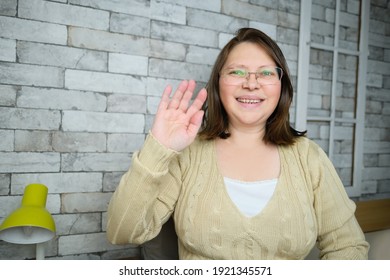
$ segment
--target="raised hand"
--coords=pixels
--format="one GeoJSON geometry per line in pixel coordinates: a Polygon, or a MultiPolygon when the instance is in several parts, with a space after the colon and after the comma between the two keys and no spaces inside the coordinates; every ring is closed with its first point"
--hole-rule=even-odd
{"type": "Polygon", "coordinates": [[[200,90],[194,101],[190,104],[191,99],[196,85],[195,81],[192,80],[188,81],[182,81],[171,99],[172,86],[167,86],[164,91],[159,105],[157,111],[154,122],[152,126],[151,132],[156,139],[163,145],[168,148],[177,151],[181,151],[193,142],[198,132],[201,125],[204,113],[202,107],[207,97],[207,93],[205,89],[200,90]]]}

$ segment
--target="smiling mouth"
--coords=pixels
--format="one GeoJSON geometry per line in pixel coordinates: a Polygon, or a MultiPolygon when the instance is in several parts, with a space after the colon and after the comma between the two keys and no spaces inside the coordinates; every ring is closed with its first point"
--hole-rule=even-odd
{"type": "Polygon", "coordinates": [[[241,103],[250,104],[257,104],[263,101],[264,100],[259,99],[255,99],[241,98],[237,98],[236,100],[241,103]]]}

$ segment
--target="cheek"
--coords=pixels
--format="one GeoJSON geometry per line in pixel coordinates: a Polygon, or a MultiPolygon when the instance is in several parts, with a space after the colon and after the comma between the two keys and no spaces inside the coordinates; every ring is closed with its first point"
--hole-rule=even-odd
{"type": "Polygon", "coordinates": [[[219,93],[220,99],[224,107],[226,107],[227,101],[229,97],[230,95],[231,97],[231,92],[229,91],[229,87],[220,82],[219,83],[219,93]]]}
{"type": "Polygon", "coordinates": [[[279,85],[269,89],[268,94],[269,97],[273,97],[276,101],[277,102],[278,102],[281,96],[281,85],[279,85]]]}

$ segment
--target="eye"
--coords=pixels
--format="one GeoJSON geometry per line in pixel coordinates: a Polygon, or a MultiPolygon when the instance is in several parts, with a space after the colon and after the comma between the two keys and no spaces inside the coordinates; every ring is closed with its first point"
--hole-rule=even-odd
{"type": "Polygon", "coordinates": [[[228,73],[229,75],[237,77],[245,77],[247,72],[245,70],[241,69],[231,69],[228,73]]]}
{"type": "Polygon", "coordinates": [[[276,75],[275,70],[269,69],[264,69],[260,71],[260,75],[264,77],[271,77],[276,75]]]}

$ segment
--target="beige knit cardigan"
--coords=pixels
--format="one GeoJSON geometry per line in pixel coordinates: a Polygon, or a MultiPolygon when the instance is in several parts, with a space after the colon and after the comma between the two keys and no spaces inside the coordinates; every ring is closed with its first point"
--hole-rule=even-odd
{"type": "Polygon", "coordinates": [[[368,245],[354,215],[355,205],[348,197],[342,184],[331,162],[321,148],[311,140],[301,137],[293,146],[278,146],[281,165],[281,171],[275,191],[267,205],[257,216],[245,217],[234,204],[227,193],[223,178],[218,169],[216,158],[215,142],[197,140],[189,147],[180,153],[165,148],[149,133],[141,151],[134,153],[131,168],[123,176],[110,202],[108,212],[107,237],[113,244],[141,244],[155,237],[159,232],[164,222],[173,214],[178,238],[180,259],[304,259],[316,244],[320,250],[321,259],[367,259],[368,245]]]}

